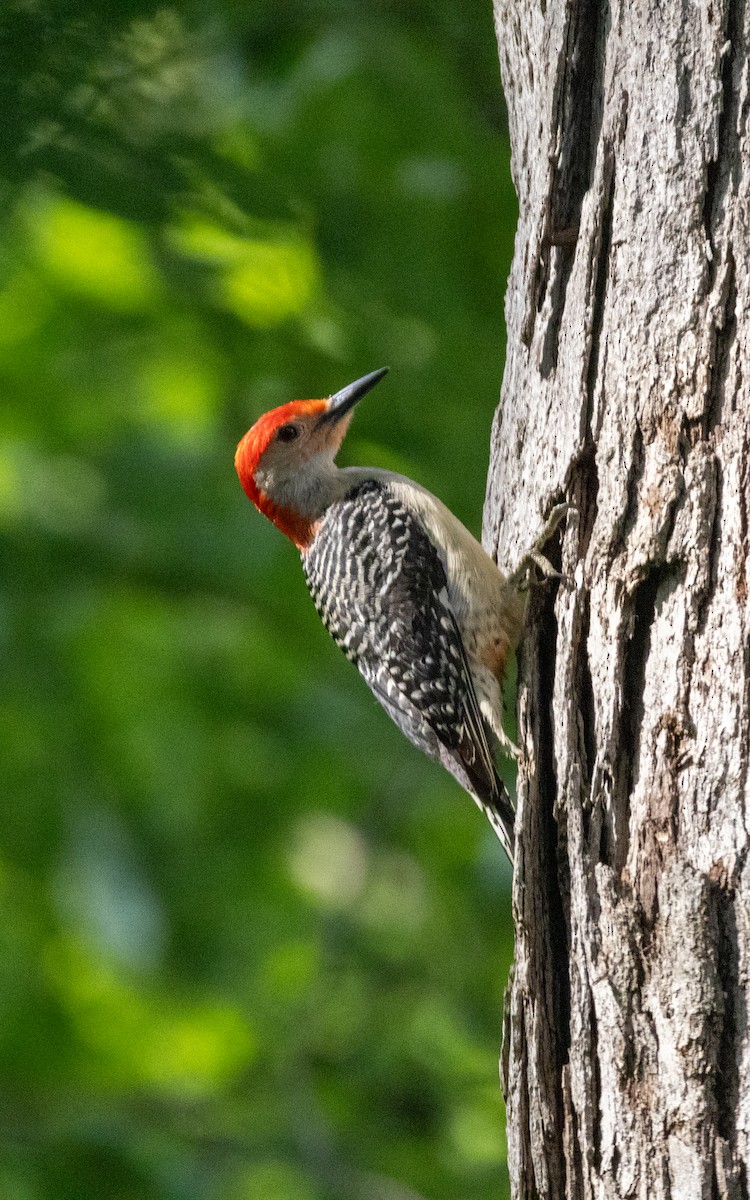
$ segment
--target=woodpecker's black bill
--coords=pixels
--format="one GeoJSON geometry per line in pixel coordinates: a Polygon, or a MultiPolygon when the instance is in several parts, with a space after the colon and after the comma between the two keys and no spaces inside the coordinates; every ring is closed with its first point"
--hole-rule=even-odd
{"type": "Polygon", "coordinates": [[[370,373],[351,383],[330,397],[327,410],[317,421],[318,426],[328,423],[335,423],[354,407],[356,403],[380,381],[389,371],[388,366],[370,373]]]}

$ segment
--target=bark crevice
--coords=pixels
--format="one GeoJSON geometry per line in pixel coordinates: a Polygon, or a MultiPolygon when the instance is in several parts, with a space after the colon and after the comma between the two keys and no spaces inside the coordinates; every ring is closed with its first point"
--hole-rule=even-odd
{"type": "MultiPolygon", "coordinates": [[[[723,506],[723,481],[721,464],[715,457],[712,461],[712,469],[710,481],[710,495],[707,499],[707,532],[705,548],[705,567],[702,584],[696,588],[695,603],[695,626],[698,634],[704,633],[710,613],[711,600],[715,593],[718,583],[719,554],[721,545],[721,521],[723,506]]],[[[694,656],[693,641],[690,648],[691,661],[694,656]]]]}
{"type": "MultiPolygon", "coordinates": [[[[618,750],[623,766],[620,775],[620,786],[615,794],[614,837],[607,864],[617,873],[621,873],[627,860],[629,848],[631,801],[638,780],[641,756],[641,743],[644,726],[645,711],[644,692],[652,629],[657,616],[659,604],[667,589],[676,585],[677,573],[673,564],[662,563],[651,567],[636,587],[631,599],[631,631],[624,648],[622,662],[622,689],[623,701],[620,714],[618,750]]],[[[653,923],[656,913],[656,882],[654,879],[653,902],[648,920],[653,923]]],[[[646,870],[651,875],[650,863],[646,870]]]]}
{"type": "Polygon", "coordinates": [[[613,211],[615,179],[615,164],[613,151],[609,147],[605,158],[602,199],[600,207],[598,241],[596,248],[593,289],[593,297],[590,340],[586,368],[586,395],[587,401],[585,423],[587,440],[592,438],[592,419],[595,389],[599,365],[600,347],[609,274],[611,266],[613,211]]]}
{"type": "Polygon", "coordinates": [[[743,6],[740,0],[725,0],[722,25],[719,36],[721,63],[719,110],[714,157],[709,158],[706,169],[706,183],[703,210],[703,224],[713,265],[716,259],[716,233],[722,219],[721,211],[726,193],[737,168],[735,152],[736,140],[733,131],[736,127],[739,111],[739,96],[736,84],[736,74],[740,58],[739,43],[743,6]]]}
{"type": "Polygon", "coordinates": [[[727,246],[725,272],[723,279],[718,313],[715,322],[715,339],[711,355],[711,370],[709,394],[709,402],[707,408],[708,432],[712,434],[721,421],[722,413],[722,406],[729,381],[732,362],[732,352],[736,337],[737,318],[736,313],[737,294],[736,283],[736,272],[733,248],[731,243],[727,246]]]}
{"type": "Polygon", "coordinates": [[[739,979],[738,936],[733,890],[730,880],[717,881],[714,873],[714,887],[718,929],[717,976],[723,1002],[717,1014],[720,1028],[716,1064],[715,1098],[717,1113],[717,1131],[733,1151],[736,1139],[736,1109],[739,1085],[737,1057],[737,991],[739,979]]]}
{"type": "Polygon", "coordinates": [[[556,1057],[558,1128],[565,1128],[565,1100],[562,1080],[564,1067],[569,1061],[570,1040],[569,921],[569,893],[560,879],[560,863],[565,859],[565,847],[561,845],[557,812],[558,791],[553,749],[554,712],[551,708],[556,667],[557,627],[554,609],[555,587],[548,590],[539,624],[539,669],[537,695],[542,702],[539,715],[540,751],[538,800],[545,846],[546,868],[544,874],[547,910],[550,915],[549,961],[551,973],[552,1024],[556,1057]]]}
{"type": "Polygon", "coordinates": [[[584,198],[592,185],[597,151],[602,125],[601,84],[606,53],[606,14],[600,0],[578,0],[573,6],[567,29],[567,45],[563,60],[557,127],[557,143],[552,169],[549,200],[540,256],[541,271],[536,308],[541,311],[548,298],[549,308],[541,352],[540,373],[545,378],[554,373],[557,363],[559,339],[574,260],[584,198]]]}
{"type": "MultiPolygon", "coordinates": [[[[580,740],[579,749],[582,768],[582,789],[585,793],[590,794],[597,752],[595,731],[596,727],[596,715],[593,682],[588,651],[588,641],[590,633],[590,594],[585,588],[581,594],[579,603],[580,611],[580,624],[578,658],[578,682],[577,693],[580,697],[579,714],[579,730],[580,740]]],[[[584,807],[584,835],[588,840],[587,809],[584,807]]]]}

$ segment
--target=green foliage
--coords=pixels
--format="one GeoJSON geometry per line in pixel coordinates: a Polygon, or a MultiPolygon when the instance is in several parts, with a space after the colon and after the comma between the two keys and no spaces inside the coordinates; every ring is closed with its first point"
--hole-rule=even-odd
{"type": "Polygon", "coordinates": [[[423,481],[478,530],[491,418],[500,383],[501,303],[515,220],[489,5],[436,0],[361,6],[355,0],[185,3],[5,0],[0,129],[0,610],[2,762],[0,1048],[0,1198],[92,1200],[477,1200],[504,1190],[502,1107],[497,1082],[502,990],[512,949],[507,868],[491,832],[451,780],[407,745],[318,626],[293,549],[248,506],[231,467],[235,443],[261,410],[296,396],[319,396],[386,362],[393,373],[362,405],[345,447],[346,460],[394,466],[423,481]]]}

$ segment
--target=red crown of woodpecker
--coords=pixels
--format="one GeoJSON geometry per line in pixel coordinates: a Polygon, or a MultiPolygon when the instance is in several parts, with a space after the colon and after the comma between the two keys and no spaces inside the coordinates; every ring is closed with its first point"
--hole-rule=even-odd
{"type": "Polygon", "coordinates": [[[325,412],[327,405],[326,400],[297,400],[289,402],[262,415],[247,432],[238,444],[234,462],[243,489],[250,500],[263,512],[264,495],[257,486],[254,476],[262,457],[279,428],[295,417],[325,412]]]}
{"type": "Polygon", "coordinates": [[[304,516],[277,504],[258,487],[255,476],[260,461],[279,428],[295,417],[324,412],[328,406],[326,400],[300,400],[289,402],[262,415],[240,441],[235,454],[235,465],[243,490],[259,511],[268,518],[301,549],[309,542],[312,532],[311,522],[304,516]]]}
{"type": "Polygon", "coordinates": [[[361,398],[387,374],[389,368],[380,368],[346,386],[326,400],[296,400],[280,406],[261,416],[241,440],[235,453],[235,466],[244,491],[256,507],[265,515],[301,549],[308,545],[313,533],[314,521],[303,513],[295,512],[279,504],[259,487],[256,476],[260,462],[279,428],[297,417],[319,416],[315,427],[319,430],[324,426],[341,431],[333,446],[334,453],[346,429],[353,408],[361,398]]]}

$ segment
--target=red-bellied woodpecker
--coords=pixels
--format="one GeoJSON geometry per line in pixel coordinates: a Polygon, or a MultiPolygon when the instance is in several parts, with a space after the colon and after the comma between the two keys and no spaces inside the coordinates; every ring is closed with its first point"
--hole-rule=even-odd
{"type": "Polygon", "coordinates": [[[355,404],[388,372],[385,367],[358,380],[325,400],[292,401],[261,416],[239,443],[234,461],[243,488],[256,507],[297,545],[312,598],[325,626],[365,679],[375,696],[410,741],[443,764],[484,810],[512,861],[514,810],[496,769],[490,746],[496,742],[509,753],[515,749],[503,730],[501,684],[506,661],[521,635],[526,601],[520,586],[531,562],[548,567],[537,551],[561,517],[565,507],[556,508],[534,547],[511,577],[506,578],[477,541],[437,498],[407,477],[376,468],[338,468],[334,460],[350,422],[355,404]]]}

